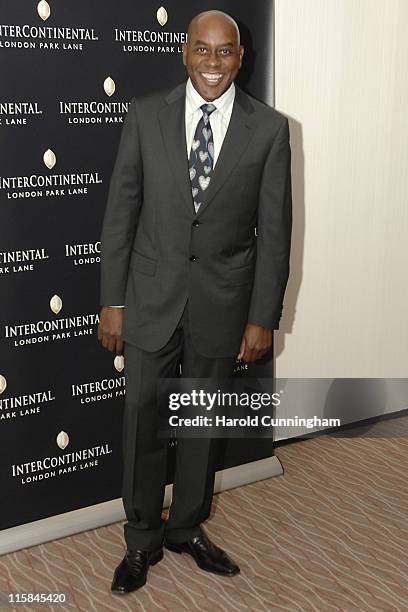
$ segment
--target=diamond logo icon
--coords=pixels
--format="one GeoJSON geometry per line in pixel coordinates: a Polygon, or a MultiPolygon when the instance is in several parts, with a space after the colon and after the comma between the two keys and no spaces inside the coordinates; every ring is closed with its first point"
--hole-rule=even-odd
{"type": "Polygon", "coordinates": [[[43,158],[44,163],[48,169],[52,169],[55,166],[56,162],[56,156],[54,152],[50,149],[49,149],[44,153],[43,158]]]}
{"type": "Polygon", "coordinates": [[[158,22],[162,27],[167,23],[168,19],[168,14],[166,10],[162,5],[157,11],[156,16],[158,22]]]}
{"type": "Polygon", "coordinates": [[[56,442],[59,448],[63,450],[68,446],[69,442],[69,437],[67,433],[63,431],[60,431],[56,439],[56,442]]]}
{"type": "Polygon", "coordinates": [[[103,84],[103,87],[105,92],[108,96],[112,96],[114,94],[116,87],[114,80],[109,76],[105,80],[103,84]]]}
{"type": "Polygon", "coordinates": [[[51,11],[50,7],[47,1],[46,0],[42,0],[38,3],[37,8],[37,12],[41,19],[45,21],[50,17],[51,11]]]}
{"type": "Polygon", "coordinates": [[[7,386],[7,382],[5,377],[4,376],[0,374],[0,394],[2,394],[5,390],[7,386]]]}
{"type": "Polygon", "coordinates": [[[122,372],[124,369],[124,356],[122,355],[117,355],[114,360],[114,366],[115,368],[118,372],[122,372]]]}
{"type": "Polygon", "coordinates": [[[63,306],[61,298],[57,295],[55,294],[51,299],[49,305],[50,305],[50,309],[56,314],[57,314],[62,310],[62,306],[63,306]]]}

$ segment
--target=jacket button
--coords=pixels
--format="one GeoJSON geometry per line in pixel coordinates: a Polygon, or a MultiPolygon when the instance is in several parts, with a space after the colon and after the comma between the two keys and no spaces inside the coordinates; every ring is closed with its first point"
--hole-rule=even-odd
{"type": "Polygon", "coordinates": [[[201,223],[197,220],[195,220],[192,224],[193,227],[198,227],[200,224],[201,223]]]}
{"type": "Polygon", "coordinates": [[[193,262],[193,261],[197,261],[198,258],[194,255],[191,255],[189,258],[189,260],[193,262]]]}

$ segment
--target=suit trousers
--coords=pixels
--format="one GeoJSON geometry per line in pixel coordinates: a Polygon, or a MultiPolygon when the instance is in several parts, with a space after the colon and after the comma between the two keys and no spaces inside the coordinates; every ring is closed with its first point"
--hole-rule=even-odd
{"type": "Polygon", "coordinates": [[[157,399],[157,386],[159,378],[205,378],[210,377],[227,378],[232,376],[236,357],[211,358],[200,355],[193,345],[189,330],[187,302],[181,319],[167,344],[158,351],[148,352],[126,342],[124,346],[126,389],[123,429],[123,459],[124,465],[122,494],[127,520],[123,528],[127,549],[155,550],[161,546],[165,535],[168,541],[182,542],[200,533],[200,525],[210,514],[218,449],[220,440],[208,438],[177,438],[176,461],[172,501],[167,522],[162,519],[162,512],[167,470],[167,455],[169,440],[157,436],[159,409],[157,399]]]}

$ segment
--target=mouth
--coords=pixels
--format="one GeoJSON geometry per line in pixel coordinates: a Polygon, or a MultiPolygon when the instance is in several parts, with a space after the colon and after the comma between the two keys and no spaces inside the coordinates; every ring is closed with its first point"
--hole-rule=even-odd
{"type": "Polygon", "coordinates": [[[203,80],[208,84],[212,86],[218,85],[221,81],[222,80],[224,75],[221,73],[217,73],[201,72],[200,74],[203,80]]]}

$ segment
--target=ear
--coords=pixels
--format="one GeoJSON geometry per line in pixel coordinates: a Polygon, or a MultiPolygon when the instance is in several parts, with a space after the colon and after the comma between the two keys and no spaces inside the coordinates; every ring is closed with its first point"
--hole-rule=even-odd
{"type": "Polygon", "coordinates": [[[187,44],[186,43],[182,43],[182,60],[184,65],[186,66],[187,46],[187,44]]]}
{"type": "Polygon", "coordinates": [[[244,46],[240,45],[239,51],[240,59],[240,66],[239,66],[240,68],[242,64],[242,60],[244,55],[244,46]]]}

